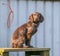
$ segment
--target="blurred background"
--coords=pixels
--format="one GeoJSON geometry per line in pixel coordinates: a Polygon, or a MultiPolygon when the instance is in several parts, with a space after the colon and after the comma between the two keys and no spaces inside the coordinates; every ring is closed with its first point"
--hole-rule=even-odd
{"type": "MultiPolygon", "coordinates": [[[[50,56],[60,56],[60,1],[56,0],[58,1],[49,0],[45,1],[46,0],[35,0],[37,1],[33,0],[0,0],[0,48],[8,48],[6,47],[10,48],[11,47],[10,44],[11,37],[13,33],[17,28],[18,27],[27,22],[28,20],[28,18],[31,13],[36,11],[41,13],[44,17],[44,19],[45,19],[43,23],[41,23],[38,29],[38,32],[32,37],[31,44],[32,45],[35,47],[40,48],[50,48],[50,56]]],[[[12,56],[25,56],[24,53],[25,52],[14,52],[9,54],[12,56]]]]}

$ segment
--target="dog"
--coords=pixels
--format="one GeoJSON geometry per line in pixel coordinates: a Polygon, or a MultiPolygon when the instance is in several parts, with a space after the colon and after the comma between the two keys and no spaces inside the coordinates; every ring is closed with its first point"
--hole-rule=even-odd
{"type": "Polygon", "coordinates": [[[37,12],[33,12],[29,17],[29,21],[16,29],[12,36],[11,40],[11,44],[12,48],[21,48],[26,47],[24,48],[34,47],[30,45],[31,39],[32,36],[36,33],[40,23],[42,23],[44,20],[44,18],[41,13],[37,12]],[[24,46],[24,44],[25,44],[25,45],[24,46]]]}

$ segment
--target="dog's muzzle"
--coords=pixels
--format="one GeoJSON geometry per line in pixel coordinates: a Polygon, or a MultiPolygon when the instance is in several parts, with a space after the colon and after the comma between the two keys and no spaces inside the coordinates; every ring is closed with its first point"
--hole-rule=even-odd
{"type": "Polygon", "coordinates": [[[32,22],[36,24],[37,24],[41,21],[39,19],[35,21],[32,22]]]}

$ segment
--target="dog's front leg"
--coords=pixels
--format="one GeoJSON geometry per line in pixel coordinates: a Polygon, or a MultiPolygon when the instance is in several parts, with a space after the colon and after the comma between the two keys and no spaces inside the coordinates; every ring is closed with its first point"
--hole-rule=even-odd
{"type": "Polygon", "coordinates": [[[26,46],[30,47],[34,47],[30,45],[31,39],[31,34],[28,34],[27,32],[27,36],[25,42],[26,46]]]}

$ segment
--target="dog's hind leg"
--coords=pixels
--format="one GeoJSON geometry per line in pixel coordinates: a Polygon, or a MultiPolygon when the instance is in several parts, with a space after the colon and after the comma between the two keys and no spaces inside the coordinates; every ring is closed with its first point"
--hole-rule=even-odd
{"type": "Polygon", "coordinates": [[[23,48],[23,44],[22,44],[18,42],[17,44],[17,48],[23,48]]]}
{"type": "Polygon", "coordinates": [[[17,48],[17,44],[13,43],[12,44],[12,48],[17,48]]]}

